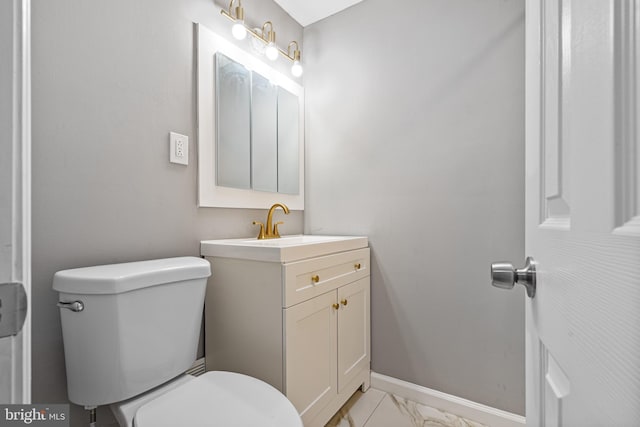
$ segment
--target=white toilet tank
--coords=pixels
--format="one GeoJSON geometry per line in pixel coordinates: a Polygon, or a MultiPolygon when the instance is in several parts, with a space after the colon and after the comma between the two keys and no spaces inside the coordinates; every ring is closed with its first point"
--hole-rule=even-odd
{"type": "Polygon", "coordinates": [[[86,406],[97,406],[121,401],[142,393],[179,375],[189,368],[195,360],[203,310],[206,279],[211,275],[210,264],[205,260],[194,257],[181,257],[83,268],[56,272],[53,281],[53,289],[59,292],[60,309],[66,365],[69,398],[74,403],[86,406]]]}

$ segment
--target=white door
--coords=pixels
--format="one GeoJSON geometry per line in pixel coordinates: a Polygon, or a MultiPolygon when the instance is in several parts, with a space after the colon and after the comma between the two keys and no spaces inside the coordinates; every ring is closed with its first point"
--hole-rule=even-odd
{"type": "Polygon", "coordinates": [[[526,418],[528,427],[551,426],[581,427],[600,426],[640,426],[640,157],[639,137],[640,0],[526,0],[526,253],[537,261],[537,290],[534,298],[526,298],[526,418]]]}
{"type": "Polygon", "coordinates": [[[0,131],[0,213],[0,403],[30,403],[31,395],[30,322],[27,314],[30,295],[30,105],[29,0],[9,0],[0,2],[0,131]]]}

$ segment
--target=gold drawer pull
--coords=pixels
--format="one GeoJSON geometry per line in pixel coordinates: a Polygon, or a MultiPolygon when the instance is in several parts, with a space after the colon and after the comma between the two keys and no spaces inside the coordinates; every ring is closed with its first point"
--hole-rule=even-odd
{"type": "Polygon", "coordinates": [[[332,303],[332,307],[336,310],[338,310],[340,306],[339,305],[338,303],[334,303],[333,305],[332,303]]]}
{"type": "Polygon", "coordinates": [[[361,265],[360,263],[356,263],[354,266],[356,270],[357,270],[361,269],[361,265]]]}
{"type": "Polygon", "coordinates": [[[347,305],[348,301],[347,299],[342,299],[341,302],[341,304],[345,306],[347,305]]]}
{"type": "Polygon", "coordinates": [[[315,275],[311,277],[312,282],[316,283],[320,282],[318,281],[320,280],[319,275],[315,275]]]}

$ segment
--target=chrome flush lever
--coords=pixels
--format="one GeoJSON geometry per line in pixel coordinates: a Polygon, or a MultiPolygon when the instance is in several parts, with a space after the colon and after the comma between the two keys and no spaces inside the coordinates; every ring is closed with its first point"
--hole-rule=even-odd
{"type": "Polygon", "coordinates": [[[534,298],[536,290],[536,261],[531,257],[527,257],[525,265],[522,269],[515,269],[511,263],[505,262],[491,263],[491,271],[492,285],[502,289],[512,289],[516,283],[523,285],[526,289],[529,298],[534,298]]]}
{"type": "Polygon", "coordinates": [[[82,301],[78,301],[66,302],[61,301],[57,303],[57,307],[64,308],[70,310],[74,312],[80,312],[84,310],[84,305],[82,301]]]}

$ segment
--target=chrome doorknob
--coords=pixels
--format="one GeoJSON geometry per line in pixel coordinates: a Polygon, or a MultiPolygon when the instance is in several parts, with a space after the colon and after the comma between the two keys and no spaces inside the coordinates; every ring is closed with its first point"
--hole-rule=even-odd
{"type": "Polygon", "coordinates": [[[525,265],[522,269],[515,269],[511,263],[505,262],[491,263],[491,271],[492,285],[502,289],[512,289],[516,283],[525,286],[528,297],[532,299],[535,295],[536,287],[536,261],[531,257],[527,257],[525,265]]]}

